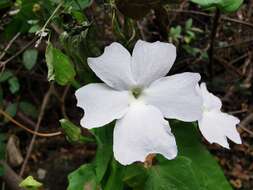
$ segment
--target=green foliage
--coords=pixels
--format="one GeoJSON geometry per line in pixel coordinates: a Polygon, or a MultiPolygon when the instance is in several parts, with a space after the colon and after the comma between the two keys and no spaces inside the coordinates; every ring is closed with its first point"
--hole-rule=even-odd
{"type": "Polygon", "coordinates": [[[193,21],[190,17],[190,19],[188,19],[183,27],[179,25],[175,27],[171,27],[169,33],[169,41],[173,43],[180,44],[181,44],[183,49],[189,54],[195,57],[196,56],[199,54],[201,59],[208,59],[208,57],[207,52],[201,50],[201,49],[195,47],[194,48],[192,44],[196,41],[197,37],[197,35],[203,33],[203,31],[199,28],[193,26],[193,21]]]}
{"type": "Polygon", "coordinates": [[[38,51],[35,49],[27,49],[23,54],[23,61],[22,61],[24,65],[27,70],[31,70],[34,66],[36,63],[38,55],[38,51]]]}
{"type": "Polygon", "coordinates": [[[58,84],[63,85],[65,85],[73,81],[76,74],[74,67],[71,62],[69,58],[63,53],[58,49],[53,47],[51,43],[49,43],[46,50],[46,59],[48,70],[48,80],[51,81],[55,80],[58,84]]]}
{"type": "Polygon", "coordinates": [[[192,19],[188,19],[185,24],[184,27],[182,27],[179,25],[175,27],[171,27],[169,33],[169,41],[172,42],[179,44],[179,42],[183,43],[187,45],[188,45],[195,40],[198,33],[203,33],[203,31],[202,30],[198,28],[193,26],[193,21],[192,19]]]}
{"type": "Polygon", "coordinates": [[[195,126],[189,123],[176,122],[172,124],[173,128],[173,132],[175,135],[178,147],[179,152],[179,156],[184,156],[191,160],[191,166],[195,174],[198,178],[198,181],[200,185],[200,188],[208,190],[232,190],[224,175],[220,167],[217,162],[214,158],[202,144],[201,139],[197,130],[195,126]],[[216,185],[219,184],[219,186],[216,185]]]}
{"type": "Polygon", "coordinates": [[[73,28],[68,32],[64,32],[60,37],[61,43],[63,46],[66,53],[73,61],[73,62],[75,66],[79,81],[83,83],[81,84],[86,84],[92,82],[97,81],[97,78],[93,72],[92,72],[87,63],[87,58],[89,57],[93,57],[101,55],[100,40],[99,42],[98,36],[98,32],[95,27],[94,27],[90,24],[88,20],[85,20],[79,27],[73,28]]]}
{"type": "Polygon", "coordinates": [[[68,176],[69,185],[67,189],[68,190],[82,190],[86,189],[95,190],[97,189],[97,184],[95,172],[93,164],[86,164],[84,165],[83,165],[79,168],[73,172],[68,176]]]}
{"type": "Polygon", "coordinates": [[[139,164],[134,164],[130,165],[125,168],[124,175],[122,179],[126,185],[134,189],[142,189],[147,179],[148,175],[147,170],[142,163],[137,163],[139,164]]]}
{"type": "Polygon", "coordinates": [[[19,10],[17,14],[15,15],[11,21],[6,27],[4,31],[4,37],[7,39],[9,39],[18,32],[22,32],[23,33],[28,31],[30,27],[28,23],[27,24],[27,20],[35,19],[36,17],[35,13],[33,10],[34,4],[38,1],[34,0],[22,0],[18,7],[16,7],[16,9],[19,8],[19,10]]]}
{"type": "Polygon", "coordinates": [[[169,37],[170,37],[169,41],[172,41],[170,42],[175,41],[177,43],[179,43],[179,39],[181,38],[182,27],[178,25],[179,26],[173,27],[172,26],[169,32],[169,37]]]}
{"type": "Polygon", "coordinates": [[[27,190],[39,190],[40,186],[41,188],[43,184],[35,180],[32,176],[29,176],[23,180],[19,185],[21,187],[27,190]]]}
{"type": "Polygon", "coordinates": [[[147,171],[148,175],[147,181],[146,181],[144,189],[147,190],[157,190],[161,189],[168,190],[172,189],[179,190],[185,190],[192,189],[196,190],[200,189],[198,182],[198,178],[194,173],[193,169],[191,165],[191,160],[187,158],[183,157],[177,157],[177,159],[171,161],[165,160],[156,165],[153,166],[147,171]]]}
{"type": "Polygon", "coordinates": [[[96,176],[98,181],[101,182],[107,170],[109,163],[111,160],[113,155],[112,154],[112,148],[111,144],[109,144],[99,143],[98,146],[94,163],[95,167],[96,176]]]}
{"type": "Polygon", "coordinates": [[[161,190],[159,189],[169,190],[173,189],[178,190],[186,190],[190,189],[199,190],[232,190],[217,162],[202,144],[198,132],[193,124],[175,121],[171,122],[173,131],[175,135],[178,146],[179,154],[177,158],[173,160],[166,160],[163,156],[157,155],[157,160],[154,165],[146,169],[143,164],[133,164],[129,166],[123,166],[113,159],[112,158],[111,146],[112,130],[109,126],[102,128],[95,129],[93,132],[96,137],[98,144],[98,148],[96,157],[92,163],[81,166],[78,170],[72,172],[69,177],[69,186],[68,190],[80,189],[89,183],[93,189],[99,186],[106,190],[116,189],[119,190],[129,187],[135,190],[161,190]]]}
{"type": "Polygon", "coordinates": [[[0,9],[2,9],[10,6],[12,3],[10,0],[1,0],[0,3],[0,9]]]}
{"type": "Polygon", "coordinates": [[[115,189],[119,190],[123,190],[124,186],[124,184],[123,179],[122,181],[124,175],[125,167],[122,166],[113,159],[111,163],[110,171],[109,169],[110,174],[107,180],[105,186],[104,184],[104,189],[107,190],[115,189]]]}
{"type": "Polygon", "coordinates": [[[68,120],[66,119],[61,119],[60,121],[61,127],[64,131],[64,133],[67,139],[70,143],[75,143],[88,142],[92,142],[94,141],[93,138],[83,136],[81,133],[81,131],[80,127],[77,126],[68,120]]]}
{"type": "Polygon", "coordinates": [[[96,156],[92,163],[88,164],[85,164],[78,169],[71,173],[68,178],[69,183],[68,190],[76,190],[81,189],[86,185],[88,185],[94,188],[101,183],[104,178],[109,165],[112,158],[112,126],[108,126],[103,128],[94,129],[92,133],[95,135],[97,142],[97,147],[98,145],[96,156]]]}
{"type": "Polygon", "coordinates": [[[197,4],[198,4],[204,8],[217,8],[221,10],[223,12],[228,12],[226,13],[233,12],[234,12],[238,10],[242,4],[243,2],[243,0],[190,0],[193,2],[197,4]]]}
{"type": "MultiPolygon", "coordinates": [[[[106,22],[105,32],[100,35],[100,26],[88,18],[93,20],[93,15],[86,16],[84,10],[92,4],[93,0],[66,0],[62,1],[56,0],[20,0],[15,2],[8,0],[1,0],[0,9],[20,10],[12,16],[7,16],[9,20],[4,27],[3,47],[17,32],[21,32],[20,40],[26,39],[21,35],[25,33],[33,38],[46,22],[45,30],[53,40],[60,41],[61,48],[56,48],[49,42],[45,54],[48,71],[48,81],[54,81],[60,85],[75,84],[80,86],[75,80],[76,72],[82,84],[93,82],[98,80],[87,64],[87,57],[102,55],[100,46],[104,46],[111,38],[121,42],[130,49],[133,41],[139,36],[137,22],[131,19],[141,19],[153,8],[159,23],[158,10],[165,4],[174,3],[178,0],[116,0],[108,1],[112,9],[112,15],[102,15],[102,19],[111,19],[115,36],[109,30],[106,22]],[[57,5],[60,5],[61,9],[51,16],[57,5]],[[54,30],[61,34],[59,38],[54,34],[54,30]],[[100,39],[103,35],[108,35],[108,39],[100,39]],[[118,9],[125,17],[118,14],[118,9]]],[[[96,141],[97,145],[96,155],[92,162],[83,165],[68,176],[69,185],[68,190],[98,189],[109,190],[121,190],[125,189],[142,190],[193,190],[232,190],[218,165],[212,156],[201,143],[198,133],[194,125],[175,121],[171,122],[172,129],[177,141],[179,154],[175,160],[168,160],[157,154],[154,164],[146,169],[142,163],[137,163],[127,166],[120,165],[113,157],[113,129],[112,125],[91,130],[94,137],[83,136],[80,127],[66,119],[60,119],[60,125],[69,143],[92,143],[96,141]]],[[[15,60],[9,64],[12,70],[7,69],[0,73],[0,104],[9,115],[14,116],[18,109],[28,116],[35,119],[38,115],[38,109],[28,101],[24,101],[19,93],[20,86],[15,69],[15,60]],[[10,100],[4,97],[5,93],[5,84],[9,91],[5,94],[10,95],[10,100]]],[[[187,53],[193,56],[199,55],[203,58],[207,58],[206,52],[193,46],[202,30],[194,26],[193,19],[188,19],[183,26],[176,25],[168,30],[165,26],[165,33],[169,35],[169,41],[175,43],[187,53]]],[[[241,5],[244,0],[190,0],[205,8],[217,8],[224,12],[235,12],[241,5]]],[[[27,71],[31,71],[38,60],[38,49],[27,49],[22,55],[22,63],[27,71]]],[[[38,182],[30,176],[19,185],[29,190],[34,190],[40,188],[42,184],[38,182]]],[[[0,159],[4,159],[5,143],[0,133],[0,159]]],[[[94,18],[100,23],[101,18],[94,14],[94,18]]],[[[6,57],[13,53],[10,48],[6,53],[6,57]]],[[[4,173],[0,165],[0,175],[4,173]]],[[[40,50],[44,47],[42,39],[40,50]]],[[[151,25],[148,19],[147,25],[151,25]]],[[[13,43],[13,47],[19,43],[13,43]]]]}

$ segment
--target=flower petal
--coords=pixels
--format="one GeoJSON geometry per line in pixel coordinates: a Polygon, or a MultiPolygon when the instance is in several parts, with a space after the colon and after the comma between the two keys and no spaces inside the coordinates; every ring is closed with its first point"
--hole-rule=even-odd
{"type": "Polygon", "coordinates": [[[166,77],[159,79],[153,83],[152,83],[150,87],[144,90],[142,99],[148,104],[155,106],[160,109],[164,116],[164,117],[178,119],[184,121],[194,121],[200,119],[202,114],[202,100],[198,93],[196,89],[197,84],[200,79],[200,75],[196,73],[181,73],[183,74],[178,74],[171,76],[166,77]]]}
{"type": "Polygon", "coordinates": [[[121,118],[126,112],[128,108],[129,104],[129,91],[116,91],[112,89],[104,84],[100,83],[96,83],[94,84],[89,84],[80,88],[76,91],[75,95],[77,99],[77,106],[82,108],[85,112],[84,116],[81,120],[81,126],[89,129],[99,127],[109,123],[115,119],[121,118]]]}
{"type": "Polygon", "coordinates": [[[134,48],[132,56],[132,64],[131,66],[133,75],[135,80],[139,86],[147,86],[157,79],[158,79],[164,76],[168,73],[174,62],[176,58],[176,47],[172,44],[160,42],[159,41],[152,43],[147,42],[139,40],[138,40],[134,48]]]}
{"type": "Polygon", "coordinates": [[[202,134],[205,138],[205,139],[211,143],[217,143],[226,148],[229,148],[229,145],[227,141],[227,138],[238,144],[242,143],[240,136],[237,130],[236,131],[236,126],[240,121],[239,119],[233,116],[227,114],[220,111],[204,111],[202,119],[197,123],[199,123],[199,127],[202,134]]]}
{"type": "Polygon", "coordinates": [[[144,162],[147,155],[151,153],[160,153],[168,159],[172,159],[176,157],[177,153],[177,148],[174,136],[171,132],[168,122],[164,120],[162,115],[160,111],[153,106],[143,105],[134,105],[129,108],[128,113],[121,119],[116,121],[116,125],[114,131],[114,136],[113,148],[115,159],[119,161],[122,165],[128,165],[134,162],[139,161],[144,162]]]}
{"type": "Polygon", "coordinates": [[[113,88],[121,90],[125,90],[129,88],[129,86],[134,86],[134,81],[131,72],[130,64],[131,62],[131,57],[130,53],[120,44],[115,42],[105,48],[104,52],[101,56],[94,58],[88,58],[88,64],[90,68],[94,71],[96,75],[108,85],[113,88]]]}
{"type": "Polygon", "coordinates": [[[203,99],[203,103],[204,109],[210,110],[214,109],[216,110],[220,110],[222,106],[222,103],[220,99],[216,96],[208,91],[205,83],[201,83],[200,88],[201,94],[203,99]]]}

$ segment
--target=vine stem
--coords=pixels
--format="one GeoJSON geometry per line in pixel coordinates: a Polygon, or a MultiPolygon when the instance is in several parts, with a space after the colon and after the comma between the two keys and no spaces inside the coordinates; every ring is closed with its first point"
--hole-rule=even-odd
{"type": "Polygon", "coordinates": [[[219,23],[219,19],[221,15],[221,13],[219,9],[217,7],[215,14],[213,22],[211,34],[210,39],[210,48],[208,52],[209,58],[208,70],[210,79],[211,82],[213,78],[213,67],[214,51],[214,46],[215,38],[216,36],[219,23]]]}
{"type": "Polygon", "coordinates": [[[10,116],[9,114],[4,111],[5,110],[0,109],[0,115],[1,113],[4,117],[17,126],[25,130],[34,135],[36,135],[42,137],[51,137],[61,135],[62,133],[61,131],[50,133],[43,133],[37,132],[31,129],[30,129],[17,121],[10,116]]]}

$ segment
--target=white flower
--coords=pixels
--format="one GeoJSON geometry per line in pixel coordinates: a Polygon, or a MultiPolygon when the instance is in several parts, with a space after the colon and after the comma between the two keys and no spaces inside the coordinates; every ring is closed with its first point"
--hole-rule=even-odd
{"type": "Polygon", "coordinates": [[[132,55],[119,43],[113,43],[105,49],[104,53],[100,57],[94,58],[88,58],[88,63],[90,67],[104,83],[89,84],[81,88],[76,91],[77,105],[85,110],[85,115],[80,122],[82,126],[89,129],[103,126],[117,119],[113,137],[113,148],[115,159],[125,166],[136,161],[145,161],[146,156],[151,153],[159,153],[163,155],[168,159],[173,159],[177,154],[177,148],[174,136],[171,132],[169,124],[164,118],[173,118],[185,121],[195,121],[200,119],[202,113],[201,106],[202,104],[201,99],[195,87],[200,79],[200,75],[195,73],[185,73],[164,77],[168,72],[174,63],[176,56],[176,49],[174,45],[161,42],[150,43],[139,40],[135,46],[132,55]]]}
{"type": "Polygon", "coordinates": [[[201,83],[200,87],[198,86],[197,85],[198,90],[201,95],[203,99],[203,113],[202,117],[198,122],[200,130],[203,135],[208,142],[213,143],[217,143],[224,147],[229,149],[229,145],[227,141],[227,138],[238,144],[242,143],[239,133],[237,131],[236,126],[240,121],[239,119],[226,113],[221,112],[222,103],[220,99],[219,98],[208,91],[205,83],[201,83]]]}

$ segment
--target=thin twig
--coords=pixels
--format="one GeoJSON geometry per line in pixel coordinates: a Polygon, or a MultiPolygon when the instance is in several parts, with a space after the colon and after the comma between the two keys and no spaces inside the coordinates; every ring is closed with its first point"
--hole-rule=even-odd
{"type": "Polygon", "coordinates": [[[19,110],[16,114],[16,116],[26,123],[33,127],[34,129],[36,125],[36,124],[33,120],[28,117],[23,113],[20,111],[19,110]]]}
{"type": "Polygon", "coordinates": [[[64,118],[68,119],[68,117],[66,113],[65,102],[66,97],[70,87],[70,85],[67,85],[64,90],[63,94],[61,97],[55,88],[53,89],[53,93],[55,96],[59,101],[61,105],[60,105],[62,113],[64,118]]]}
{"type": "Polygon", "coordinates": [[[222,64],[228,71],[233,71],[230,73],[233,73],[240,77],[243,77],[243,74],[239,71],[241,70],[237,70],[237,68],[236,68],[231,64],[229,63],[225,60],[224,59],[217,56],[214,56],[214,59],[218,60],[218,63],[222,64]]]}
{"type": "Polygon", "coordinates": [[[246,126],[253,121],[253,113],[251,113],[241,121],[240,125],[245,126],[246,126]]]}
{"type": "Polygon", "coordinates": [[[66,113],[65,104],[65,100],[69,90],[70,86],[71,85],[69,85],[65,87],[62,97],[60,98],[61,106],[61,110],[64,117],[64,118],[68,119],[68,117],[66,113]]]}
{"type": "Polygon", "coordinates": [[[215,39],[218,27],[219,21],[219,19],[221,14],[219,9],[216,9],[215,16],[213,22],[211,34],[210,39],[210,48],[208,52],[209,58],[208,70],[209,72],[210,81],[212,81],[213,75],[213,61],[214,45],[215,39]]]}
{"type": "Polygon", "coordinates": [[[60,131],[52,133],[42,133],[35,131],[32,130],[28,128],[14,119],[7,113],[1,109],[0,110],[0,114],[1,114],[7,119],[17,126],[25,130],[34,135],[36,135],[42,137],[48,137],[57,136],[63,134],[60,131]]]}
{"type": "Polygon", "coordinates": [[[137,26],[139,30],[141,36],[144,41],[147,41],[147,37],[145,33],[144,29],[141,22],[139,21],[137,21],[137,26]]]}
{"type": "Polygon", "coordinates": [[[6,60],[1,62],[0,63],[0,68],[5,68],[5,65],[9,62],[16,58],[18,56],[24,51],[32,45],[37,39],[37,37],[35,38],[31,41],[25,45],[25,46],[12,56],[6,60]]]}
{"type": "Polygon", "coordinates": [[[232,115],[236,114],[240,114],[243,113],[248,112],[248,109],[241,109],[243,110],[238,110],[227,112],[232,115]]]}
{"type": "Polygon", "coordinates": [[[250,124],[253,120],[253,113],[251,113],[241,121],[239,125],[240,128],[251,135],[252,137],[253,135],[253,131],[249,130],[246,126],[248,126],[248,124],[250,124]]]}
{"type": "Polygon", "coordinates": [[[13,43],[20,35],[22,33],[18,32],[9,42],[3,51],[3,52],[0,56],[0,60],[4,57],[6,53],[13,43]]]}
{"type": "MultiPolygon", "coordinates": [[[[40,125],[41,122],[43,118],[47,104],[48,104],[51,94],[53,90],[53,84],[51,84],[49,88],[49,89],[45,95],[43,99],[42,104],[38,118],[35,129],[35,132],[38,132],[40,125]]],[[[36,139],[36,135],[34,134],[30,143],[28,149],[27,153],[22,166],[20,171],[19,175],[22,176],[24,172],[29,159],[33,149],[34,143],[36,139]]]]}
{"type": "Polygon", "coordinates": [[[239,126],[242,130],[246,132],[252,136],[253,136],[253,131],[252,131],[240,124],[239,126]]]}

